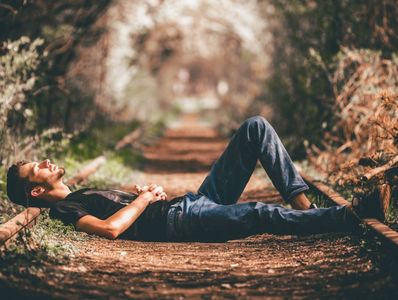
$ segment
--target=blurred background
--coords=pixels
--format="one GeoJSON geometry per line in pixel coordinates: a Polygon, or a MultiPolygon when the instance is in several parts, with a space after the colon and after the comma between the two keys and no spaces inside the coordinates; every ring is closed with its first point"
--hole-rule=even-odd
{"type": "MultiPolygon", "coordinates": [[[[387,162],[398,154],[397,91],[398,8],[395,0],[368,0],[360,1],[338,0],[325,1],[305,0],[134,0],[70,0],[66,1],[12,0],[0,2],[0,129],[3,190],[5,185],[4,171],[10,163],[22,158],[67,157],[71,160],[89,159],[113,148],[121,138],[136,128],[144,128],[143,140],[159,133],[164,126],[182,113],[193,112],[214,123],[224,135],[230,135],[240,122],[251,115],[263,115],[273,124],[294,159],[307,161],[329,176],[332,182],[349,187],[359,183],[357,179],[369,166],[376,166],[387,162]]],[[[370,189],[383,182],[396,180],[395,172],[391,178],[381,177],[370,189]]],[[[135,163],[125,155],[119,151],[123,164],[135,163]]]]}

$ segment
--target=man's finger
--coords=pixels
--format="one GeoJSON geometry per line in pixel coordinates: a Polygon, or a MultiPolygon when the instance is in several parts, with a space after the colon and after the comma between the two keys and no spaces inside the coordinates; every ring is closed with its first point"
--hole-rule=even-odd
{"type": "Polygon", "coordinates": [[[152,193],[158,196],[159,194],[163,192],[163,187],[159,186],[158,186],[152,190],[151,191],[152,193]]]}
{"type": "Polygon", "coordinates": [[[141,188],[141,192],[144,192],[149,191],[149,187],[148,186],[144,186],[142,187],[141,188]]]}
{"type": "Polygon", "coordinates": [[[136,184],[135,183],[135,188],[138,193],[141,193],[142,191],[142,187],[140,185],[136,184]]]}
{"type": "Polygon", "coordinates": [[[151,191],[155,189],[155,188],[159,186],[156,184],[151,183],[148,187],[149,189],[149,191],[151,191]]]}

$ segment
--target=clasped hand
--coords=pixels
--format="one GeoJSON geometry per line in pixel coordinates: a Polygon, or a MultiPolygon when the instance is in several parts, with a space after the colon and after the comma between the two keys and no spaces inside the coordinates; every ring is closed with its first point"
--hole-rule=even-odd
{"type": "Polygon", "coordinates": [[[135,185],[135,188],[138,194],[140,195],[144,193],[145,193],[145,196],[149,198],[150,203],[152,203],[161,200],[167,200],[167,195],[164,191],[162,186],[155,184],[149,184],[151,185],[143,186],[135,185]]]}

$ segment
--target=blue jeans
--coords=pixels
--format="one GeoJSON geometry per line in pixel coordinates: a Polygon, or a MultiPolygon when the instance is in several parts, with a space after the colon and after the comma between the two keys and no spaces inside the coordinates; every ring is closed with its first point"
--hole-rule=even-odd
{"type": "Polygon", "coordinates": [[[169,240],[182,241],[222,241],[262,233],[295,234],[306,234],[342,230],[346,221],[347,209],[343,206],[307,210],[303,211],[284,208],[279,205],[271,205],[260,202],[236,203],[248,182],[256,166],[258,160],[285,201],[289,202],[298,194],[309,189],[296,170],[288,154],[274,129],[264,118],[258,116],[250,118],[244,122],[232,138],[225,151],[215,163],[196,194],[190,193],[186,194],[181,201],[171,206],[168,213],[167,228],[167,236],[169,240]]]}

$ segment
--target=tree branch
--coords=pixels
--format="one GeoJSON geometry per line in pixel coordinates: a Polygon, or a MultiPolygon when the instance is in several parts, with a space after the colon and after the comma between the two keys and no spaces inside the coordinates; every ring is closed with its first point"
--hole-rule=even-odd
{"type": "Polygon", "coordinates": [[[369,180],[376,175],[381,173],[384,172],[390,168],[395,164],[398,163],[398,155],[391,160],[387,163],[379,167],[375,168],[364,174],[361,178],[362,181],[367,181],[369,180]]]}

